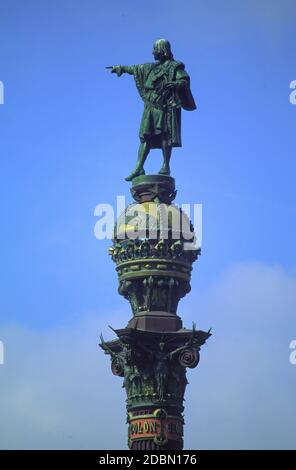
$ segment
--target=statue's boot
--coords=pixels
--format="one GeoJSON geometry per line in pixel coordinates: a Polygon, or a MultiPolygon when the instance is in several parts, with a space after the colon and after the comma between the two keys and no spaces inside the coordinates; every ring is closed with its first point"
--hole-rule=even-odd
{"type": "Polygon", "coordinates": [[[146,174],[145,173],[144,168],[144,164],[149,152],[149,148],[148,151],[145,145],[145,148],[142,143],[139,151],[138,158],[135,169],[130,175],[125,178],[126,181],[130,181],[134,178],[138,176],[146,174]]]}
{"type": "Polygon", "coordinates": [[[163,165],[158,173],[158,174],[162,175],[166,175],[169,176],[170,174],[170,167],[166,165],[163,165]]]}
{"type": "Polygon", "coordinates": [[[168,152],[164,152],[163,157],[163,164],[158,174],[162,175],[166,175],[169,176],[170,174],[170,162],[171,152],[167,153],[168,152]]]}
{"type": "Polygon", "coordinates": [[[136,168],[130,175],[125,178],[126,181],[130,181],[136,177],[141,175],[145,174],[145,172],[143,168],[139,168],[139,169],[136,168]]]}

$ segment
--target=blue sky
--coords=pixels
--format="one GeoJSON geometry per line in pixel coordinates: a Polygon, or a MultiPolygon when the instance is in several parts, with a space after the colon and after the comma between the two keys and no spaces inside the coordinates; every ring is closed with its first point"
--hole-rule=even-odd
{"type": "MultiPolygon", "coordinates": [[[[115,77],[105,70],[105,65],[142,63],[152,60],[152,44],[156,38],[165,37],[171,41],[175,58],[184,62],[191,77],[192,89],[198,108],[194,113],[183,112],[183,147],[173,153],[172,170],[178,189],[177,203],[203,203],[203,239],[202,256],[194,267],[191,294],[181,301],[179,311],[189,326],[194,319],[202,329],[213,328],[214,334],[203,354],[202,361],[191,382],[192,392],[197,394],[201,379],[205,390],[193,414],[210,407],[227,414],[231,407],[227,376],[237,377],[237,392],[246,421],[255,403],[244,402],[246,384],[241,376],[241,361],[237,360],[231,369],[231,359],[239,347],[234,339],[238,335],[243,358],[248,358],[250,341],[262,356],[263,365],[253,356],[254,385],[259,383],[265,369],[269,393],[278,397],[271,407],[279,410],[272,422],[272,411],[265,411],[260,423],[271,420],[269,434],[264,437],[249,424],[251,442],[268,446],[291,445],[289,413],[296,414],[291,392],[295,384],[296,368],[289,364],[289,341],[296,338],[295,305],[295,230],[295,136],[296,107],[289,102],[289,83],[296,79],[295,36],[296,3],[290,0],[186,1],[138,1],[29,1],[3,0],[0,7],[0,77],[5,89],[5,104],[0,106],[0,195],[2,218],[0,237],[2,257],[0,312],[0,337],[6,344],[6,365],[0,367],[1,383],[5,383],[6,409],[18,409],[10,397],[24,386],[19,405],[31,411],[25,418],[15,412],[6,446],[67,446],[71,440],[73,447],[104,446],[103,442],[93,437],[100,430],[87,421],[92,409],[104,399],[104,390],[95,393],[91,402],[83,378],[88,354],[98,358],[98,370],[114,388],[114,394],[121,393],[119,383],[110,378],[106,360],[96,348],[97,333],[106,325],[123,326],[130,317],[129,304],[117,294],[117,282],[114,266],[106,253],[110,242],[96,240],[93,233],[95,223],[94,208],[101,202],[115,204],[117,195],[125,195],[130,201],[129,184],[123,180],[133,167],[137,155],[139,125],[143,106],[131,76],[115,77]],[[54,375],[53,349],[58,336],[64,335],[66,347],[58,347],[60,362],[71,369],[68,347],[74,342],[79,345],[79,331],[86,331],[80,383],[75,373],[51,399],[53,408],[69,393],[73,381],[83,404],[80,417],[91,432],[67,440],[64,436],[73,435],[71,408],[65,424],[49,422],[42,441],[39,422],[47,422],[41,411],[27,405],[25,393],[49,395],[47,384],[40,392],[35,355],[44,337],[45,347],[39,353],[54,375]],[[27,344],[27,380],[18,382],[15,372],[20,369],[20,335],[27,344]],[[267,354],[269,338],[278,353],[276,374],[267,354]],[[219,286],[223,286],[230,294],[235,281],[237,294],[231,305],[219,286]],[[218,352],[225,360],[225,377],[214,359],[218,352]],[[17,430],[23,418],[31,431],[25,436],[17,430]],[[227,395],[221,404],[218,399],[221,385],[227,395]],[[245,324],[259,326],[256,335],[245,324]],[[212,377],[220,377],[220,383],[215,385],[212,377]],[[280,373],[281,391],[275,376],[280,373]],[[228,313],[235,307],[237,318],[228,313]],[[284,402],[287,412],[281,416],[284,402]],[[59,425],[61,433],[53,435],[59,425]],[[258,312],[263,312],[258,325],[258,312]]],[[[209,420],[205,437],[199,435],[195,447],[231,446],[231,426],[225,430],[225,443],[213,435],[215,424],[209,420]]],[[[153,151],[147,163],[147,172],[157,172],[162,161],[159,152],[153,151]]],[[[235,434],[237,447],[246,443],[243,425],[235,434]]],[[[124,417],[123,396],[114,395],[118,408],[124,417]]],[[[118,446],[126,446],[122,434],[118,433],[118,446]]],[[[91,376],[96,366],[95,359],[90,359],[91,376]]],[[[201,419],[206,420],[207,416],[203,410],[201,419]]],[[[114,424],[119,420],[114,411],[114,424]]]]}

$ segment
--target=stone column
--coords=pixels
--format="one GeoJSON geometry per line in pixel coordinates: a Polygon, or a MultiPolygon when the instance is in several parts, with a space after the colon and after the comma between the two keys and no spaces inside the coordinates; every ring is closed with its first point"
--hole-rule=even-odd
{"type": "Polygon", "coordinates": [[[206,332],[197,330],[194,321],[191,329],[183,328],[182,320],[177,314],[178,301],[189,292],[192,266],[200,254],[200,249],[195,246],[195,236],[193,226],[185,213],[172,202],[176,196],[175,183],[173,177],[158,175],[143,175],[133,179],[131,193],[135,201],[126,208],[117,221],[114,231],[113,245],[109,250],[116,267],[119,283],[118,292],[129,301],[132,311],[132,317],[125,328],[114,330],[117,338],[112,341],[105,342],[102,336],[100,345],[106,354],[110,355],[112,372],[122,378],[127,397],[128,446],[132,450],[144,449],[149,450],[183,449],[183,429],[184,395],[187,383],[186,369],[196,367],[199,363],[200,349],[210,335],[210,331],[206,332]]]}

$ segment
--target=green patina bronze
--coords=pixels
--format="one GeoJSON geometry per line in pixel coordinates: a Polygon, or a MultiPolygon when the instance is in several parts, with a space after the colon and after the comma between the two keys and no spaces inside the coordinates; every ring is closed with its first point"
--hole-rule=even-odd
{"type": "Polygon", "coordinates": [[[129,446],[135,450],[144,445],[146,449],[180,449],[184,446],[182,432],[169,433],[169,429],[183,429],[184,395],[187,383],[186,369],[196,367],[199,362],[199,352],[201,347],[211,335],[210,331],[196,330],[195,323],[191,330],[183,327],[181,318],[176,314],[180,299],[190,292],[190,285],[192,266],[200,254],[200,249],[195,246],[195,235],[194,228],[188,217],[173,201],[176,195],[174,178],[166,175],[142,175],[133,179],[131,193],[135,201],[127,207],[119,217],[114,228],[113,244],[108,251],[115,263],[119,281],[118,292],[131,304],[132,316],[125,328],[114,330],[118,338],[107,342],[101,337],[101,347],[111,358],[111,369],[114,374],[123,378],[123,386],[126,392],[129,429],[129,446]],[[149,429],[152,418],[159,410],[163,420],[157,421],[162,431],[158,434],[137,432],[134,430],[149,429]],[[179,218],[183,229],[180,233],[176,231],[176,222],[179,218]],[[191,249],[186,249],[188,243],[192,244],[191,249]]]}
{"type": "MultiPolygon", "coordinates": [[[[200,348],[210,336],[210,332],[197,331],[194,323],[192,330],[182,329],[172,332],[153,332],[132,328],[127,328],[120,330],[114,330],[119,339],[106,343],[101,334],[101,346],[105,353],[111,356],[111,369],[114,374],[124,379],[123,384],[127,397],[127,412],[128,424],[140,414],[148,416],[159,410],[163,411],[165,415],[169,414],[174,420],[183,423],[184,395],[187,383],[186,368],[194,368],[198,365],[200,348]]],[[[160,440],[153,435],[153,443],[162,448],[170,449],[172,444],[165,439],[160,440]]],[[[174,443],[179,449],[183,447],[183,434],[178,434],[174,436],[174,443]]],[[[133,442],[130,438],[128,443],[132,448],[133,442]]]]}
{"type": "Polygon", "coordinates": [[[119,65],[110,67],[112,72],[120,76],[124,73],[133,75],[139,93],[144,102],[144,110],[139,131],[140,144],[136,166],[134,170],[125,180],[130,181],[134,178],[145,173],[144,168],[145,161],[151,149],[156,148],[162,149],[163,157],[163,164],[158,174],[170,176],[170,160],[173,147],[181,147],[181,108],[193,111],[196,107],[190,88],[190,78],[185,70],[185,66],[182,62],[174,60],[169,41],[162,39],[155,41],[153,52],[156,62],[130,66],[119,65]]]}
{"type": "Polygon", "coordinates": [[[194,228],[187,215],[177,206],[170,201],[175,195],[174,179],[167,176],[143,175],[133,180],[132,193],[137,202],[129,205],[119,217],[114,230],[113,244],[108,251],[116,265],[116,270],[118,274],[119,285],[118,292],[126,298],[130,303],[134,317],[130,322],[129,326],[137,324],[139,328],[150,324],[150,328],[156,323],[154,328],[170,330],[181,324],[180,320],[176,313],[179,300],[190,291],[190,284],[192,265],[197,259],[201,250],[194,245],[195,238],[194,228]],[[187,249],[189,243],[194,244],[187,249]],[[180,227],[180,232],[175,230],[180,227]],[[158,315],[159,321],[155,321],[158,315]]]}
{"type": "Polygon", "coordinates": [[[130,304],[132,316],[124,328],[113,330],[117,338],[111,341],[104,341],[102,334],[100,347],[110,356],[112,373],[123,378],[123,387],[126,393],[127,421],[129,425],[129,447],[133,450],[172,450],[183,449],[184,397],[187,384],[186,371],[198,366],[201,347],[211,335],[210,331],[197,330],[194,322],[191,330],[183,327],[182,320],[177,311],[181,299],[190,292],[192,266],[200,254],[200,248],[196,244],[196,236],[193,225],[188,217],[174,202],[177,193],[174,179],[170,175],[170,160],[172,148],[181,146],[181,109],[194,110],[195,104],[190,89],[190,80],[183,63],[174,60],[169,42],[163,39],[155,42],[153,52],[156,62],[131,66],[112,66],[110,70],[120,76],[124,73],[132,74],[140,95],[144,102],[144,109],[140,129],[140,146],[135,170],[125,180],[132,181],[131,194],[134,200],[119,216],[114,227],[113,240],[109,253],[116,266],[118,278],[118,291],[130,304]],[[162,148],[163,164],[158,175],[145,175],[144,164],[149,152],[153,148],[162,148]]]}

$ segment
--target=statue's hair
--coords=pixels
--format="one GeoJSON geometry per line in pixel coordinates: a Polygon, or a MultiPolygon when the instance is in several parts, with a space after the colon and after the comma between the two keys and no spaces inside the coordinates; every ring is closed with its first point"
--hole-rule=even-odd
{"type": "Polygon", "coordinates": [[[173,59],[173,55],[171,50],[171,46],[169,41],[165,39],[159,39],[155,41],[154,46],[157,51],[164,57],[168,59],[173,59]]]}

